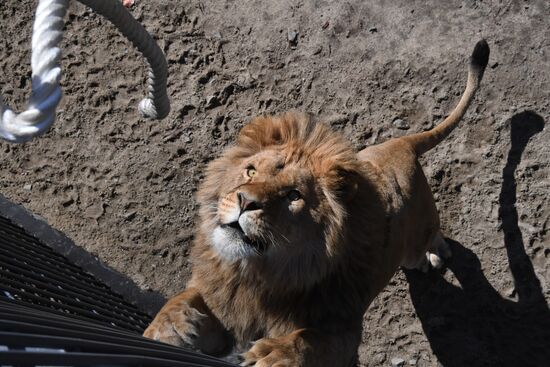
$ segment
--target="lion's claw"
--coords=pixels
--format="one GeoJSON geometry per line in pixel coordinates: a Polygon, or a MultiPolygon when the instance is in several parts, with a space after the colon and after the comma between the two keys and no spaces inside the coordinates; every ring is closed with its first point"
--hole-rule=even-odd
{"type": "Polygon", "coordinates": [[[199,336],[199,332],[202,322],[207,316],[196,309],[190,306],[185,302],[179,302],[162,310],[155,318],[151,324],[145,331],[143,335],[148,338],[178,346],[189,346],[194,347],[195,343],[199,336]]]}
{"type": "Polygon", "coordinates": [[[284,367],[301,366],[301,357],[299,354],[293,341],[286,338],[275,338],[273,339],[267,338],[256,341],[247,353],[242,354],[243,362],[239,365],[244,366],[267,367],[284,367]]]}

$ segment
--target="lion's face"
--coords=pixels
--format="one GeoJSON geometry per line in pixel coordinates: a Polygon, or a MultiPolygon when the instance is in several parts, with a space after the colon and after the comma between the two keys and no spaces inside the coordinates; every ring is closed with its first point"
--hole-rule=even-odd
{"type": "Polygon", "coordinates": [[[319,230],[322,220],[319,210],[320,201],[316,189],[315,180],[310,170],[295,162],[287,162],[284,153],[277,149],[269,149],[256,154],[242,161],[224,185],[228,189],[222,190],[217,207],[219,222],[213,233],[212,244],[221,255],[229,261],[257,257],[296,256],[305,249],[309,251],[317,251],[315,247],[322,247],[323,237],[319,230]]]}
{"type": "MultiPolygon", "coordinates": [[[[296,283],[288,286],[306,286],[322,277],[336,260],[345,232],[345,196],[341,191],[347,184],[343,168],[338,156],[342,151],[326,150],[331,144],[342,145],[342,141],[323,125],[313,123],[307,119],[290,119],[286,114],[285,118],[256,120],[243,129],[236,146],[210,165],[207,179],[198,197],[202,200],[202,230],[208,233],[211,246],[222,260],[233,263],[239,262],[243,268],[252,267],[261,271],[267,279],[273,278],[279,283],[283,279],[296,283]],[[263,137],[264,141],[254,134],[269,134],[263,137]],[[313,141],[307,140],[316,136],[321,140],[313,141]]],[[[344,144],[345,157],[355,156],[348,146],[344,144]]]]}

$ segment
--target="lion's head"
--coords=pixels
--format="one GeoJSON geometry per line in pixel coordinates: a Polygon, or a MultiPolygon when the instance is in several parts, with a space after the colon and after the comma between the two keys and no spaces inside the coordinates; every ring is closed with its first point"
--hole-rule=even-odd
{"type": "Polygon", "coordinates": [[[252,268],[258,270],[262,276],[289,287],[306,287],[319,280],[336,263],[345,242],[347,205],[353,197],[362,168],[352,147],[340,136],[323,124],[315,122],[305,115],[287,114],[279,117],[258,117],[241,130],[235,146],[228,149],[222,156],[209,165],[205,181],[198,192],[201,205],[201,231],[218,257],[225,262],[238,263],[243,271],[252,268]]]}

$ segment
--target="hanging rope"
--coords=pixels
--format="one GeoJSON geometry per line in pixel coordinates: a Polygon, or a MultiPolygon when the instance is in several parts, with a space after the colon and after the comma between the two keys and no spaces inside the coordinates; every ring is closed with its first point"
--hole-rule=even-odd
{"type": "Polygon", "coordinates": [[[144,116],[152,118],[161,119],[167,116],[170,110],[170,103],[166,91],[168,71],[166,60],[163,53],[155,42],[141,24],[135,20],[119,1],[107,0],[77,0],[88,6],[93,10],[102,15],[112,22],[125,37],[132,42],[135,47],[145,56],[149,65],[148,80],[148,98],[143,99],[139,105],[139,110],[144,116]]]}
{"type": "MultiPolygon", "coordinates": [[[[0,95],[0,138],[16,143],[21,143],[46,132],[55,120],[55,110],[61,98],[62,94],[59,84],[61,76],[61,70],[59,64],[61,53],[58,45],[62,37],[63,21],[68,4],[68,0],[40,0],[36,12],[33,29],[31,66],[32,70],[32,91],[27,108],[24,112],[17,114],[4,104],[0,95]]],[[[166,61],[162,52],[148,33],[126,10],[119,1],[109,0],[78,0],[112,22],[119,30],[146,58],[149,64],[148,81],[148,96],[139,103],[139,110],[144,116],[152,118],[161,119],[168,115],[170,108],[169,98],[166,93],[167,69],[166,61]]]]}
{"type": "Polygon", "coordinates": [[[0,95],[0,137],[11,142],[20,143],[28,140],[47,131],[55,119],[55,110],[61,98],[62,93],[59,84],[61,73],[59,63],[61,52],[57,46],[62,37],[63,20],[69,0],[41,0],[38,5],[33,28],[31,65],[32,69],[32,92],[26,111],[16,114],[4,104],[0,95]]]}

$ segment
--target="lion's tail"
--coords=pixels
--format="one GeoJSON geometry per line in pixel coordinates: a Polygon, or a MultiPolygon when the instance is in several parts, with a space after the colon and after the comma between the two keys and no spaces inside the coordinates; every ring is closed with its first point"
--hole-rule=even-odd
{"type": "Polygon", "coordinates": [[[410,143],[418,155],[421,155],[434,147],[450,134],[452,130],[456,127],[468,108],[479,86],[488,62],[490,50],[486,41],[482,39],[476,45],[470,59],[467,86],[458,104],[449,116],[441,123],[432,129],[428,131],[404,137],[404,139],[410,143]]]}

